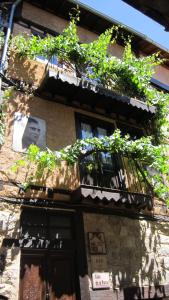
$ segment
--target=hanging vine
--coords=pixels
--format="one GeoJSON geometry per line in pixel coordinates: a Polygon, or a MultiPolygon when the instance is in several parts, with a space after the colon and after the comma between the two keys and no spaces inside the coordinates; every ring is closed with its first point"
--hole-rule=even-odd
{"type": "Polygon", "coordinates": [[[149,171],[145,168],[144,173],[150,183],[154,188],[157,195],[164,198],[168,198],[168,189],[164,181],[169,179],[168,165],[167,144],[169,137],[169,124],[167,119],[169,104],[169,95],[152,87],[151,82],[152,75],[154,74],[154,67],[165,62],[161,59],[159,53],[144,57],[137,57],[132,53],[131,40],[129,37],[125,42],[124,52],[121,59],[114,56],[110,55],[109,50],[110,45],[116,42],[117,37],[119,33],[119,28],[114,26],[98,37],[98,39],[90,43],[80,43],[77,31],[77,22],[79,19],[79,11],[75,17],[71,16],[71,20],[68,27],[59,35],[55,37],[48,36],[44,38],[36,36],[18,36],[13,39],[11,43],[11,48],[20,57],[25,57],[33,59],[40,55],[46,57],[49,61],[54,54],[58,59],[66,62],[74,68],[79,76],[94,80],[103,86],[114,91],[136,98],[156,107],[155,126],[153,136],[139,139],[135,141],[131,141],[128,136],[122,138],[118,130],[112,136],[101,139],[94,138],[83,140],[79,140],[73,145],[65,148],[59,151],[41,151],[37,146],[33,145],[29,148],[25,158],[17,162],[13,168],[15,171],[20,167],[25,167],[31,162],[37,165],[36,177],[29,177],[32,179],[41,175],[46,169],[53,170],[63,160],[67,161],[70,165],[79,160],[87,151],[89,144],[94,151],[107,151],[111,153],[119,153],[123,155],[127,155],[141,162],[145,165],[151,167],[155,171],[153,176],[149,176],[149,171]]]}
{"type": "Polygon", "coordinates": [[[0,146],[2,146],[4,142],[5,135],[6,123],[6,113],[8,100],[11,98],[12,92],[12,88],[10,88],[6,89],[3,93],[2,98],[2,102],[0,106],[0,146]]]}
{"type": "MultiPolygon", "coordinates": [[[[103,152],[108,152],[111,154],[117,153],[123,156],[129,157],[133,160],[137,160],[143,168],[142,170],[149,184],[154,190],[155,193],[160,197],[167,199],[169,189],[164,183],[164,178],[167,182],[169,179],[169,173],[168,166],[169,160],[166,154],[167,146],[161,145],[155,146],[153,145],[150,137],[143,137],[134,141],[132,141],[128,135],[122,138],[120,130],[116,130],[110,137],[106,136],[103,138],[99,138],[95,137],[76,141],[73,145],[65,147],[59,151],[52,151],[49,149],[42,151],[35,145],[30,146],[26,155],[23,159],[18,160],[12,168],[15,173],[21,168],[29,168],[32,164],[36,166],[36,171],[30,172],[27,182],[22,186],[26,188],[35,181],[43,176],[44,172],[48,171],[52,172],[55,168],[59,168],[62,161],[66,161],[68,165],[72,165],[76,163],[83,163],[83,158],[92,153],[103,152]],[[148,171],[151,170],[151,173],[148,171]]],[[[91,163],[89,163],[87,167],[92,168],[91,163]]]]}
{"type": "Polygon", "coordinates": [[[151,82],[152,75],[154,74],[154,67],[163,63],[165,59],[161,59],[159,53],[144,57],[136,57],[132,51],[130,37],[125,42],[124,52],[121,59],[118,58],[109,54],[109,48],[111,44],[115,43],[119,32],[119,28],[114,26],[98,37],[98,39],[90,43],[86,43],[80,44],[79,38],[77,34],[77,26],[76,24],[79,19],[79,11],[76,17],[72,17],[69,26],[59,35],[55,37],[49,36],[42,38],[38,36],[17,36],[12,40],[11,47],[18,56],[33,59],[35,59],[38,55],[46,57],[49,61],[53,55],[57,56],[58,60],[64,61],[74,67],[77,72],[78,76],[85,76],[85,78],[93,79],[107,88],[128,96],[137,98],[140,100],[144,101],[149,105],[155,105],[157,111],[155,121],[155,138],[158,143],[169,138],[169,131],[167,119],[167,113],[169,106],[169,95],[152,87],[151,82]]]}

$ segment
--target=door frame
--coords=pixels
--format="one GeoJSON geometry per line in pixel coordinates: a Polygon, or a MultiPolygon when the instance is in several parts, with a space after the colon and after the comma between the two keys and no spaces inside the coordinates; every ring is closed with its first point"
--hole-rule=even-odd
{"type": "MultiPolygon", "coordinates": [[[[68,251],[53,249],[41,249],[25,248],[21,246],[21,262],[23,257],[27,255],[35,255],[35,253],[40,254],[38,255],[43,255],[43,253],[50,251],[51,254],[58,255],[69,255],[73,254],[74,256],[74,260],[73,258],[74,264],[75,284],[76,300],[81,300],[80,281],[80,277],[82,277],[88,274],[87,265],[87,258],[86,251],[85,238],[84,231],[83,214],[82,212],[79,208],[75,211],[64,210],[60,210],[55,208],[56,209],[48,209],[47,213],[54,215],[64,216],[68,216],[72,217],[72,229],[73,241],[75,246],[73,252],[66,250],[68,251]]],[[[22,211],[34,210],[34,213],[36,209],[44,210],[47,211],[46,208],[45,208],[44,208],[22,207],[22,211]]],[[[21,266],[20,269],[21,271],[21,266]]]]}

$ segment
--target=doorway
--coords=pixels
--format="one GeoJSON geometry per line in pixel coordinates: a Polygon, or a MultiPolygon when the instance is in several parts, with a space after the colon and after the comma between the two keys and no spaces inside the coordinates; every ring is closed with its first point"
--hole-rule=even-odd
{"type": "Polygon", "coordinates": [[[77,300],[77,293],[76,293],[78,282],[76,268],[76,239],[74,233],[74,221],[73,214],[65,213],[61,212],[57,213],[50,210],[29,209],[22,212],[21,219],[21,233],[22,231],[21,245],[22,249],[21,256],[20,287],[20,295],[19,300],[77,300]]]}

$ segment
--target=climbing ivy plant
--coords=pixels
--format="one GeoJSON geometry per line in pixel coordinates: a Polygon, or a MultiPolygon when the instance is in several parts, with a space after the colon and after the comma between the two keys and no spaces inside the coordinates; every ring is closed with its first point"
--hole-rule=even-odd
{"type": "MultiPolygon", "coordinates": [[[[123,55],[121,59],[111,55],[109,51],[111,44],[115,43],[119,33],[119,29],[116,25],[107,30],[94,41],[90,43],[80,43],[77,31],[77,23],[79,20],[79,12],[77,12],[75,17],[72,16],[68,27],[59,35],[55,37],[49,35],[44,38],[36,36],[26,36],[22,35],[14,38],[11,43],[11,48],[15,51],[18,56],[33,59],[40,55],[46,57],[49,61],[53,55],[57,56],[58,60],[65,62],[75,70],[78,77],[84,77],[93,80],[102,86],[130,97],[135,97],[149,105],[154,105],[156,109],[154,124],[154,131],[153,136],[139,139],[135,141],[131,141],[128,136],[122,138],[119,131],[115,131],[112,136],[100,139],[96,138],[83,140],[79,140],[73,145],[65,148],[59,151],[52,151],[48,149],[42,152],[36,145],[31,145],[26,155],[26,158],[17,162],[13,168],[15,171],[21,166],[27,166],[30,162],[36,163],[37,169],[35,177],[40,177],[45,170],[53,170],[62,160],[66,161],[70,164],[80,161],[82,156],[87,155],[88,146],[92,147],[92,151],[107,151],[111,153],[118,153],[129,156],[154,170],[154,175],[150,176],[148,170],[144,168],[144,174],[149,182],[154,188],[155,192],[161,197],[167,198],[168,190],[164,182],[169,179],[168,165],[167,144],[169,136],[169,124],[167,119],[169,104],[169,95],[152,87],[151,83],[151,79],[154,72],[154,67],[165,62],[160,57],[160,53],[156,53],[152,55],[144,57],[136,57],[132,51],[132,41],[130,37],[124,40],[125,47],[123,55]]],[[[34,179],[33,174],[30,181],[34,179]]]]}
{"type": "MultiPolygon", "coordinates": [[[[150,187],[154,188],[156,194],[161,197],[166,198],[168,194],[168,189],[164,182],[164,180],[168,181],[169,177],[168,166],[168,157],[166,154],[167,147],[163,145],[154,146],[150,137],[143,137],[134,141],[130,140],[129,134],[122,138],[120,130],[116,130],[110,137],[106,136],[103,138],[97,138],[97,137],[78,140],[72,145],[66,147],[58,151],[52,151],[49,149],[42,151],[35,145],[30,146],[26,155],[23,159],[18,160],[12,168],[16,172],[22,167],[30,168],[31,165],[36,165],[36,172],[34,171],[29,173],[29,179],[24,186],[25,187],[34,182],[34,180],[39,179],[44,175],[44,171],[53,171],[56,167],[60,167],[62,161],[66,161],[69,166],[75,164],[76,162],[83,163],[83,158],[92,153],[103,152],[108,152],[112,154],[117,153],[130,158],[136,163],[136,166],[142,166],[141,175],[143,175],[150,187]]],[[[88,167],[91,167],[89,163],[88,167]]]]}
{"type": "Polygon", "coordinates": [[[2,95],[2,102],[0,106],[0,146],[2,146],[4,142],[5,133],[6,125],[6,112],[8,100],[11,98],[12,92],[12,88],[9,88],[5,90],[2,95]]]}
{"type": "Polygon", "coordinates": [[[111,44],[115,43],[119,32],[119,27],[114,26],[101,35],[94,41],[90,43],[80,43],[77,31],[77,26],[76,24],[79,19],[79,13],[76,17],[72,17],[69,26],[59,35],[55,37],[49,35],[44,38],[37,36],[25,36],[23,35],[17,36],[12,40],[11,47],[19,57],[27,57],[33,59],[35,59],[38,55],[43,56],[50,60],[53,55],[57,56],[58,60],[63,61],[70,65],[76,70],[78,76],[93,79],[105,87],[131,97],[135,97],[145,102],[149,105],[156,105],[156,114],[155,123],[156,127],[154,133],[157,142],[164,141],[168,135],[168,125],[167,118],[169,103],[169,95],[161,91],[158,91],[150,84],[152,76],[154,73],[154,67],[164,62],[164,59],[160,59],[160,53],[156,53],[152,55],[144,57],[136,57],[132,51],[131,42],[131,37],[124,41],[125,45],[123,55],[121,59],[111,55],[109,52],[109,48],[111,44]]]}
{"type": "MultiPolygon", "coordinates": [[[[11,96],[12,90],[13,89],[9,88],[4,91],[0,91],[0,123],[0,145],[1,147],[4,142],[5,128],[6,128],[5,124],[6,114],[7,101],[9,100],[11,96]]],[[[3,31],[0,30],[0,52],[3,48],[4,42],[4,35],[3,31]]]]}
{"type": "Polygon", "coordinates": [[[0,30],[0,51],[2,49],[4,42],[4,35],[3,31],[0,30]]]}

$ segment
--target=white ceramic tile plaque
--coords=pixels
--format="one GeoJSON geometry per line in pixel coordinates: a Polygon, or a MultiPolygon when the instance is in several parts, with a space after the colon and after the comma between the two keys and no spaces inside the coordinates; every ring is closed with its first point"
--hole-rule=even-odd
{"type": "Polygon", "coordinates": [[[107,272],[96,272],[92,274],[92,279],[93,289],[105,289],[110,288],[109,275],[109,273],[107,272]]]}

